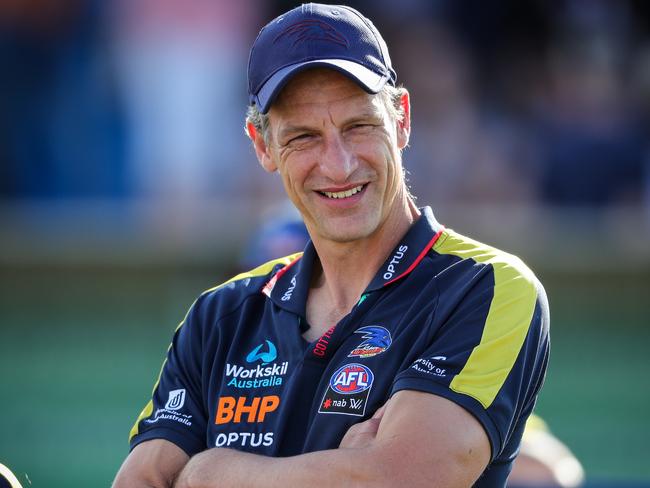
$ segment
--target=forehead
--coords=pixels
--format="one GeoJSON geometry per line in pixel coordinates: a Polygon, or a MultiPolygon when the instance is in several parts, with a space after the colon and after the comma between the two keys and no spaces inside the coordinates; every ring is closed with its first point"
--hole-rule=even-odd
{"type": "Polygon", "coordinates": [[[329,111],[334,111],[342,109],[353,110],[378,110],[377,97],[366,92],[350,79],[334,70],[325,68],[316,68],[299,73],[285,86],[271,109],[271,114],[286,116],[314,111],[325,108],[329,111]]]}

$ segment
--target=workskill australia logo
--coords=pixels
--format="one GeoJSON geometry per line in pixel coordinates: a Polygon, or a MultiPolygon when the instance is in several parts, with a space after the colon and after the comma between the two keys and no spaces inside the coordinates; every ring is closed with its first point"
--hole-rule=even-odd
{"type": "Polygon", "coordinates": [[[356,347],[351,351],[348,357],[369,358],[382,353],[388,349],[392,343],[391,333],[383,327],[374,325],[370,326],[365,326],[360,328],[355,331],[355,334],[361,334],[364,340],[356,347]]]}
{"type": "Polygon", "coordinates": [[[276,362],[278,355],[276,346],[269,339],[255,347],[247,354],[245,359],[248,364],[247,366],[236,364],[227,363],[225,369],[225,379],[227,386],[242,389],[252,389],[266,387],[272,387],[282,385],[284,377],[288,370],[289,361],[276,362]],[[258,363],[254,366],[250,366],[256,363],[258,363]]]}
{"type": "Polygon", "coordinates": [[[277,350],[274,344],[271,341],[267,340],[265,342],[267,347],[266,351],[262,350],[264,343],[257,346],[247,355],[246,360],[249,363],[253,363],[257,361],[261,361],[263,365],[267,364],[273,361],[277,358],[277,350]]]}
{"type": "Polygon", "coordinates": [[[359,416],[364,416],[367,402],[374,380],[374,375],[371,369],[364,365],[356,363],[351,363],[343,366],[336,370],[330,379],[326,392],[322,399],[318,412],[320,413],[339,414],[359,416]]]}

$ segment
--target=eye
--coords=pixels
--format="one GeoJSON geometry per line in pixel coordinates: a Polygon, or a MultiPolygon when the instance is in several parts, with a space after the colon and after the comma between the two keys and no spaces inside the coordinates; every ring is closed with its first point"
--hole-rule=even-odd
{"type": "Polygon", "coordinates": [[[370,129],[371,128],[375,127],[375,125],[370,123],[356,123],[349,127],[349,130],[361,131],[370,129]]]}
{"type": "Polygon", "coordinates": [[[303,142],[309,140],[312,136],[312,134],[308,133],[303,133],[293,137],[287,141],[287,145],[298,142],[303,142]]]}

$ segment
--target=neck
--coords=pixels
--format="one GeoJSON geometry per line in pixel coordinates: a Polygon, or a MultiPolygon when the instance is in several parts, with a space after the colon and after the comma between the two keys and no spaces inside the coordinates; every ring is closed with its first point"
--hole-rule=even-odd
{"type": "Polygon", "coordinates": [[[348,312],[357,302],[364,291],[379,269],[419,215],[419,211],[411,199],[407,198],[402,206],[395,206],[380,227],[371,235],[365,238],[349,242],[336,242],[319,238],[315,235],[313,242],[320,260],[320,269],[315,268],[312,277],[312,288],[317,289],[327,297],[332,307],[342,312],[348,312]]]}

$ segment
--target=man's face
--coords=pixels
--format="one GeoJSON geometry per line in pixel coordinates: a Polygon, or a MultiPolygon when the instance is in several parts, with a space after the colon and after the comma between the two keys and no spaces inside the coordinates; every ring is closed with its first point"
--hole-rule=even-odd
{"type": "Polygon", "coordinates": [[[368,94],[346,77],[332,70],[316,69],[299,74],[287,85],[269,113],[270,127],[269,143],[262,163],[268,171],[279,171],[288,195],[303,216],[311,235],[338,242],[347,242],[372,236],[390,217],[396,215],[405,208],[406,194],[403,178],[400,150],[408,143],[408,127],[391,117],[381,97],[368,94]]]}

